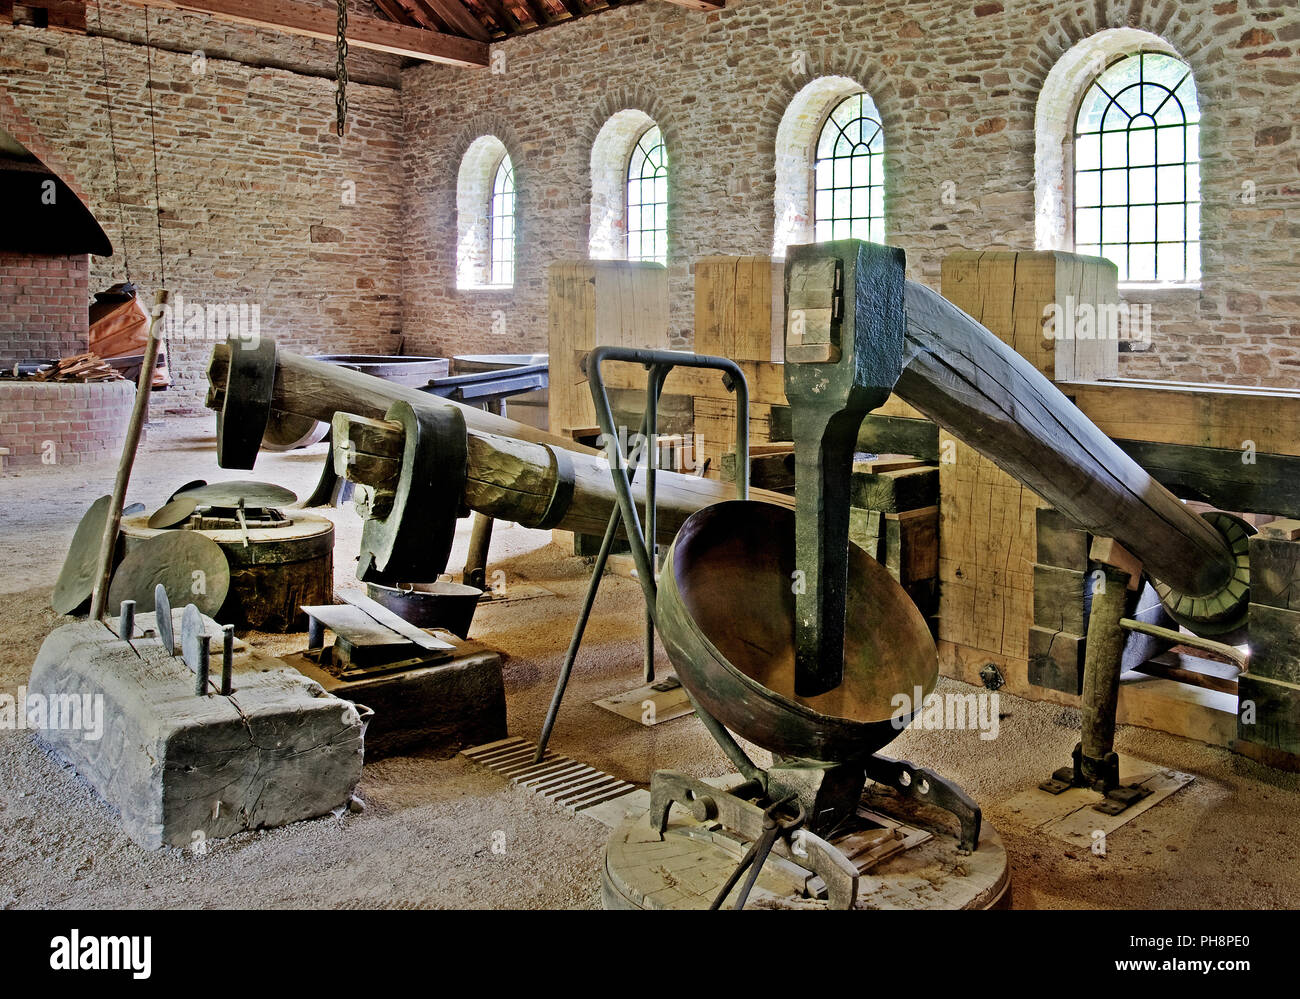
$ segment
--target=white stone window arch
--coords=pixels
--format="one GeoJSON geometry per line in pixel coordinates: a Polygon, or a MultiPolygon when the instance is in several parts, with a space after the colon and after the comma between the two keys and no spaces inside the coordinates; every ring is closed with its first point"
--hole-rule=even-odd
{"type": "MultiPolygon", "coordinates": [[[[878,111],[862,85],[847,76],[824,76],[813,80],[802,87],[788,105],[779,124],[775,144],[775,171],[773,256],[783,258],[789,245],[813,242],[816,237],[816,204],[818,147],[833,113],[849,99],[862,95],[861,108],[877,123],[881,121],[878,111]]],[[[882,188],[877,198],[884,197],[882,188]]],[[[874,165],[883,165],[883,158],[874,165]]]]}
{"type": "Polygon", "coordinates": [[[1133,286],[1148,284],[1195,284],[1200,278],[1199,104],[1193,72],[1168,42],[1149,32],[1131,28],[1105,30],[1076,44],[1055,64],[1043,86],[1036,108],[1036,244],[1039,249],[1060,249],[1107,257],[1116,263],[1121,283],[1133,286]]]}
{"type": "Polygon", "coordinates": [[[628,216],[629,170],[639,141],[658,126],[655,120],[639,109],[627,108],[614,113],[601,127],[592,146],[590,158],[591,186],[591,200],[589,234],[589,256],[593,259],[626,259],[628,255],[628,216]]]}
{"type": "Polygon", "coordinates": [[[504,143],[494,135],[483,135],[473,141],[462,158],[457,179],[457,287],[463,289],[496,288],[513,285],[518,221],[515,202],[514,167],[504,143]],[[503,240],[508,226],[509,233],[508,247],[503,240]]]}

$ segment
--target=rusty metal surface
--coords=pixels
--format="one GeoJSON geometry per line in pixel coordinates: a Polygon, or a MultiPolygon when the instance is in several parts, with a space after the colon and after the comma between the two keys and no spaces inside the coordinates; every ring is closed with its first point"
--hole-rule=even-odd
{"type": "Polygon", "coordinates": [[[680,679],[700,705],[732,731],[775,753],[830,762],[858,760],[879,750],[899,735],[910,714],[895,716],[898,694],[915,710],[933,688],[938,674],[936,649],[921,613],[887,571],[855,546],[849,549],[849,564],[843,683],[832,691],[812,697],[797,697],[794,692],[795,654],[793,573],[795,569],[795,517],[791,511],[758,502],[733,501],[708,507],[688,519],[669,552],[661,577],[657,602],[657,626],[680,679]]]}

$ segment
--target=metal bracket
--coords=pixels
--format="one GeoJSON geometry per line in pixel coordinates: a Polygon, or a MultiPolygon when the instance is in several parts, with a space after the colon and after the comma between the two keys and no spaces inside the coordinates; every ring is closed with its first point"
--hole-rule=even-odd
{"type": "MultiPolygon", "coordinates": [[[[667,827],[668,814],[674,802],[683,805],[698,822],[716,821],[727,830],[756,842],[764,833],[765,805],[746,799],[744,795],[761,796],[762,790],[757,781],[747,781],[730,792],[719,789],[679,772],[663,770],[654,772],[651,783],[651,801],[648,817],[649,825],[662,839],[667,827]]],[[[789,841],[777,840],[772,852],[821,878],[826,887],[830,909],[852,909],[856,901],[859,875],[856,867],[833,845],[806,828],[798,831],[789,841]]]]}
{"type": "Polygon", "coordinates": [[[433,579],[445,570],[452,544],[467,472],[467,432],[463,416],[455,407],[418,409],[403,400],[391,404],[384,419],[401,423],[404,431],[401,473],[388,514],[381,518],[369,518],[364,523],[357,576],[361,580],[388,583],[433,579]]]}
{"type": "Polygon", "coordinates": [[[253,346],[239,340],[228,341],[229,364],[223,402],[217,417],[217,437],[218,463],[221,468],[253,469],[271,413],[271,406],[277,363],[277,348],[273,339],[264,336],[253,346]]]}
{"type": "Polygon", "coordinates": [[[1057,796],[1073,787],[1080,787],[1101,793],[1103,798],[1092,806],[1095,811],[1110,815],[1118,815],[1132,805],[1150,795],[1152,791],[1139,785],[1121,785],[1119,778],[1119,761],[1117,753],[1109,752],[1104,758],[1097,760],[1084,757],[1081,742],[1074,749],[1072,754],[1073,766],[1058,768],[1050,778],[1039,785],[1040,789],[1057,796]]]}
{"type": "Polygon", "coordinates": [[[944,809],[958,818],[961,828],[960,849],[970,852],[977,850],[982,820],[982,810],[961,787],[949,780],[926,769],[916,767],[908,762],[875,755],[866,760],[866,774],[869,779],[891,786],[904,796],[944,809]]]}

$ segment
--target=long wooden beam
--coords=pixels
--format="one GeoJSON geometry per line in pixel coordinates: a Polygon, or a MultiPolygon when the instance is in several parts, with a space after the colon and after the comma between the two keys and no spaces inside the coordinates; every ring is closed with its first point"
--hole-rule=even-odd
{"type": "MultiPolygon", "coordinates": [[[[466,67],[481,68],[488,66],[488,47],[485,42],[390,22],[379,18],[349,15],[347,36],[350,46],[420,60],[466,67]]],[[[337,15],[332,9],[312,6],[293,0],[126,0],[134,5],[163,7],[205,14],[217,20],[273,30],[329,41],[336,39],[337,15]]]]}
{"type": "Polygon", "coordinates": [[[1094,534],[1114,538],[1141,559],[1155,578],[1192,597],[1210,599],[1231,585],[1236,567],[1234,557],[1217,531],[1190,511],[1128,456],[1026,360],[965,313],[927,287],[908,281],[905,288],[907,327],[903,369],[894,391],[920,412],[981,453],[1094,534]]]}
{"type": "MultiPolygon", "coordinates": [[[[277,411],[331,423],[338,412],[381,421],[391,403],[402,400],[419,409],[458,409],[465,420],[470,472],[464,499],[471,508],[492,517],[531,525],[546,509],[560,518],[552,526],[579,533],[601,535],[617,502],[609,465],[598,451],[515,421],[352,370],[284,351],[278,351],[271,407],[277,411]],[[568,468],[566,488],[561,488],[560,464],[568,468]]],[[[668,544],[686,518],[697,509],[735,497],[734,485],[692,475],[663,471],[657,473],[657,538],[668,544]]],[[[225,344],[215,346],[208,371],[210,408],[221,409],[229,373],[229,352],[225,344]]],[[[750,499],[792,508],[793,498],[760,489],[750,489],[750,499]]],[[[633,485],[638,505],[645,505],[643,475],[633,485]]]]}

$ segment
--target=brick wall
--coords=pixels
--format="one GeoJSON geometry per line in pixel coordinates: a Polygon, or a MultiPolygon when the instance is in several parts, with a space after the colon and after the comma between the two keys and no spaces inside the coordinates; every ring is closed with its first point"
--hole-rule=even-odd
{"type": "Polygon", "coordinates": [[[89,260],[88,255],[38,256],[15,253],[0,253],[0,365],[20,360],[56,358],[85,350],[88,338],[89,260]]]}
{"type": "Polygon", "coordinates": [[[135,396],[135,385],[123,380],[90,383],[0,382],[0,447],[8,448],[10,453],[2,459],[5,468],[73,464],[119,457],[135,396]]]}
{"type": "Polygon", "coordinates": [[[1124,357],[1124,374],[1290,386],[1300,385],[1300,297],[1294,285],[1300,247],[1300,128],[1292,121],[1300,98],[1300,8],[1283,0],[1149,0],[1143,3],[1004,0],[871,4],[826,0],[729,0],[725,12],[704,14],[665,3],[640,4],[493,46],[504,58],[503,74],[421,66],[402,70],[406,188],[403,328],[411,344],[445,352],[542,349],[546,342],[546,265],[554,259],[587,256],[591,210],[590,156],[599,129],[612,114],[630,106],[650,114],[663,128],[670,158],[670,290],[674,341],[690,343],[693,318],[691,261],[706,254],[769,254],[773,243],[777,132],[787,107],[799,90],[825,75],[851,78],[871,93],[886,125],[887,240],[908,252],[910,276],[937,286],[941,259],[953,249],[1035,249],[1035,109],[1050,70],[1075,44],[1104,29],[1132,26],[1160,35],[1193,67],[1201,95],[1204,276],[1199,289],[1128,295],[1153,304],[1154,348],[1124,357]],[[512,292],[455,288],[456,178],[461,156],[477,136],[489,133],[499,136],[513,157],[517,191],[518,277],[512,292]],[[1248,181],[1254,202],[1241,198],[1248,181]]]}
{"type": "MultiPolygon", "coordinates": [[[[260,305],[260,331],[299,351],[391,351],[401,326],[401,119],[396,58],[355,51],[350,62],[350,131],[342,141],[334,134],[333,45],[219,22],[173,10],[149,9],[167,285],[188,304],[260,305]],[[349,185],[355,185],[355,204],[344,204],[349,185]]],[[[115,257],[91,259],[90,293],[123,279],[126,259],[147,302],[160,282],[142,9],[105,0],[102,10],[122,195],[118,205],[108,133],[100,39],[26,27],[0,25],[0,91],[63,162],[49,166],[72,180],[116,247],[115,257]]],[[[202,403],[210,342],[194,336],[170,343],[175,388],[154,398],[155,408],[198,408],[202,403]]],[[[10,128],[0,99],[0,126],[23,138],[24,127],[10,128]]],[[[87,15],[92,32],[97,26],[95,4],[87,15]]]]}

